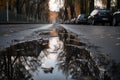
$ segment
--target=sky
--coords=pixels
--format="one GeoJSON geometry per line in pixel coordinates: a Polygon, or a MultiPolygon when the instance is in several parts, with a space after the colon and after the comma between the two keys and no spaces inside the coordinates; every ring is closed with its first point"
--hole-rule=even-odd
{"type": "Polygon", "coordinates": [[[103,8],[102,1],[100,0],[95,0],[95,6],[98,7],[103,8]]]}
{"type": "Polygon", "coordinates": [[[64,0],[50,0],[49,3],[49,7],[50,11],[57,12],[59,12],[62,7],[64,7],[64,0]]]}

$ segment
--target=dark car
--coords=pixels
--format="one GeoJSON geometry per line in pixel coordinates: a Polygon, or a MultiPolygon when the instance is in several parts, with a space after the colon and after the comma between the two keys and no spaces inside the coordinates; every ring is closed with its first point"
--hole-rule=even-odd
{"type": "Polygon", "coordinates": [[[112,21],[113,17],[112,12],[111,10],[101,9],[96,9],[94,10],[93,10],[88,18],[88,22],[93,25],[98,23],[102,23],[104,25],[106,23],[110,23],[108,24],[112,25],[112,21]]]}
{"type": "Polygon", "coordinates": [[[86,24],[87,22],[87,15],[85,14],[82,14],[78,15],[78,16],[76,20],[76,23],[81,24],[86,24]]]}
{"type": "Polygon", "coordinates": [[[117,10],[117,11],[113,13],[113,25],[116,26],[120,23],[120,9],[117,10]]]}

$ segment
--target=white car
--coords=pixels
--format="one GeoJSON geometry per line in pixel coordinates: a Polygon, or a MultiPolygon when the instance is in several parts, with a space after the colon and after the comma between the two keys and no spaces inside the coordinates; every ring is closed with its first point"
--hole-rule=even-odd
{"type": "Polygon", "coordinates": [[[113,13],[113,26],[117,26],[120,22],[120,9],[119,9],[113,13]]]}

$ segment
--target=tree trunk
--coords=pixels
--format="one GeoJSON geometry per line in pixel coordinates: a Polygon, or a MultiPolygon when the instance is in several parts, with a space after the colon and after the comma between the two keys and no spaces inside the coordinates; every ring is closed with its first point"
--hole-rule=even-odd
{"type": "Polygon", "coordinates": [[[68,18],[68,12],[66,6],[65,9],[65,13],[64,11],[65,19],[66,21],[68,18]]]}
{"type": "Polygon", "coordinates": [[[80,0],[80,4],[81,10],[81,14],[84,13],[84,8],[85,4],[84,6],[84,0],[80,0]]]}
{"type": "Polygon", "coordinates": [[[25,0],[16,0],[16,5],[17,13],[20,14],[22,13],[22,9],[25,2],[25,0]]]}
{"type": "Polygon", "coordinates": [[[105,7],[109,10],[110,10],[111,4],[111,0],[107,0],[107,7],[105,7]]]}
{"type": "Polygon", "coordinates": [[[117,9],[120,9],[120,1],[118,0],[117,1],[117,9]]]}
{"type": "Polygon", "coordinates": [[[94,0],[90,0],[90,13],[93,9],[94,11],[94,0]]]}

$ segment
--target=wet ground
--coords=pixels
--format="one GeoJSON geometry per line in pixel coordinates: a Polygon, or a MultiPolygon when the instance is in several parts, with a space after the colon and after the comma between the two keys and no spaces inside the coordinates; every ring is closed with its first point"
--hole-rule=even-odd
{"type": "MultiPolygon", "coordinates": [[[[120,57],[119,59],[120,55],[120,26],[115,27],[113,26],[102,26],[98,25],[100,26],[96,25],[92,26],[93,25],[64,25],[62,26],[66,28],[66,29],[71,31],[79,35],[77,36],[80,37],[81,41],[86,43],[87,44],[93,45],[93,49],[96,47],[94,47],[95,45],[98,50],[99,48],[99,52],[100,50],[102,54],[103,52],[103,54],[111,56],[113,60],[114,59],[116,62],[120,63],[120,57]]],[[[91,47],[92,49],[92,46],[91,47]]]]}
{"type": "MultiPolygon", "coordinates": [[[[12,38],[12,45],[1,47],[0,56],[0,80],[119,80],[120,76],[120,64],[116,62],[107,55],[107,56],[98,51],[96,46],[88,44],[83,42],[79,35],[70,31],[65,29],[63,26],[57,24],[55,25],[50,25],[49,27],[36,29],[28,31],[23,31],[23,32],[27,33],[27,37],[21,38],[20,37],[15,39],[12,38]],[[28,35],[33,35],[31,36],[28,35]]],[[[4,41],[5,38],[2,38],[1,41],[4,41]]],[[[6,44],[9,41],[11,40],[7,40],[6,44]]],[[[10,38],[8,36],[7,39],[9,39],[10,38]]]]}

